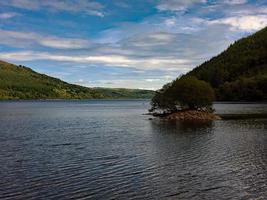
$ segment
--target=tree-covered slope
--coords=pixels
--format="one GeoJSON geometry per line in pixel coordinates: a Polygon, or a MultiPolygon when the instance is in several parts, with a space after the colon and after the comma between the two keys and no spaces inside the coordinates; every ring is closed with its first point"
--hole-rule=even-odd
{"type": "Polygon", "coordinates": [[[98,92],[102,93],[109,97],[123,99],[151,99],[153,96],[155,92],[150,90],[134,89],[116,88],[110,89],[112,88],[95,88],[98,92]]]}
{"type": "Polygon", "coordinates": [[[250,36],[237,41],[226,50],[217,56],[197,67],[184,76],[194,76],[211,84],[211,86],[215,89],[217,98],[219,100],[242,101],[267,101],[267,27],[250,36]]]}
{"type": "Polygon", "coordinates": [[[17,66],[6,62],[0,61],[0,99],[87,99],[122,98],[151,98],[155,92],[148,90],[138,90],[118,89],[96,88],[89,88],[71,84],[65,82],[55,78],[42,74],[37,73],[29,68],[22,66],[17,66]]]}

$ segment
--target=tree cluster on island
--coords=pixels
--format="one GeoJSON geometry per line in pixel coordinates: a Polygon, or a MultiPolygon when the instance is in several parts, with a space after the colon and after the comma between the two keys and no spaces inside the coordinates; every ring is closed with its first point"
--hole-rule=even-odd
{"type": "Polygon", "coordinates": [[[213,89],[207,82],[199,80],[195,77],[191,76],[183,76],[177,79],[171,83],[164,85],[162,89],[158,90],[154,96],[151,101],[151,107],[150,112],[162,112],[168,114],[176,112],[180,110],[198,110],[210,112],[212,111],[212,104],[215,99],[215,94],[213,89]]]}

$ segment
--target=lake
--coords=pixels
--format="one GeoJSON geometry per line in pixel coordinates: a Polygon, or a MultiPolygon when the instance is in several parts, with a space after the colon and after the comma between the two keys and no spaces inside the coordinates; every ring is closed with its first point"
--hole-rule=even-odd
{"type": "MultiPolygon", "coordinates": [[[[156,120],[148,120],[151,116],[143,115],[149,107],[149,102],[144,100],[101,100],[85,101],[0,101],[0,141],[1,145],[0,164],[0,199],[150,199],[244,199],[263,200],[267,198],[267,119],[220,120],[208,123],[173,123],[156,120]]],[[[267,104],[244,104],[216,103],[215,107],[218,113],[246,113],[262,113],[267,112],[267,104]]]]}

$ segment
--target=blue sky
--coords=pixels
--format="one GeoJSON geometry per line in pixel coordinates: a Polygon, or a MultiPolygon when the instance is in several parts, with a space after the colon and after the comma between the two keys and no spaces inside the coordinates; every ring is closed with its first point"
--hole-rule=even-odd
{"type": "Polygon", "coordinates": [[[0,59],[14,63],[25,65],[39,72],[63,79],[68,82],[91,87],[114,87],[156,89],[180,75],[187,72],[196,66],[209,59],[228,47],[235,40],[264,28],[267,24],[267,0],[141,0],[12,0],[0,1],[0,59]]]}

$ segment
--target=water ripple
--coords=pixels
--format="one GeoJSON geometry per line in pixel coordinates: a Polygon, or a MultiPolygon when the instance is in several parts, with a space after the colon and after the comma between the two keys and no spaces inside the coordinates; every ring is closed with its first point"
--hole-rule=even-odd
{"type": "MultiPolygon", "coordinates": [[[[255,199],[264,200],[267,195],[267,133],[266,119],[253,119],[220,121],[204,124],[194,124],[170,123],[146,120],[141,114],[145,112],[147,104],[137,101],[123,101],[100,104],[90,101],[86,103],[72,102],[43,102],[33,106],[29,103],[15,102],[16,106],[6,105],[11,103],[0,103],[1,110],[0,127],[0,143],[1,147],[0,162],[0,199],[126,199],[219,199],[255,199]]],[[[219,111],[228,108],[223,106],[219,111]]],[[[242,109],[242,104],[236,107],[242,109]]],[[[257,105],[257,112],[261,109],[257,105]]],[[[230,112],[224,110],[225,114],[230,112]]],[[[251,104],[249,108],[254,108],[251,104]]]]}

